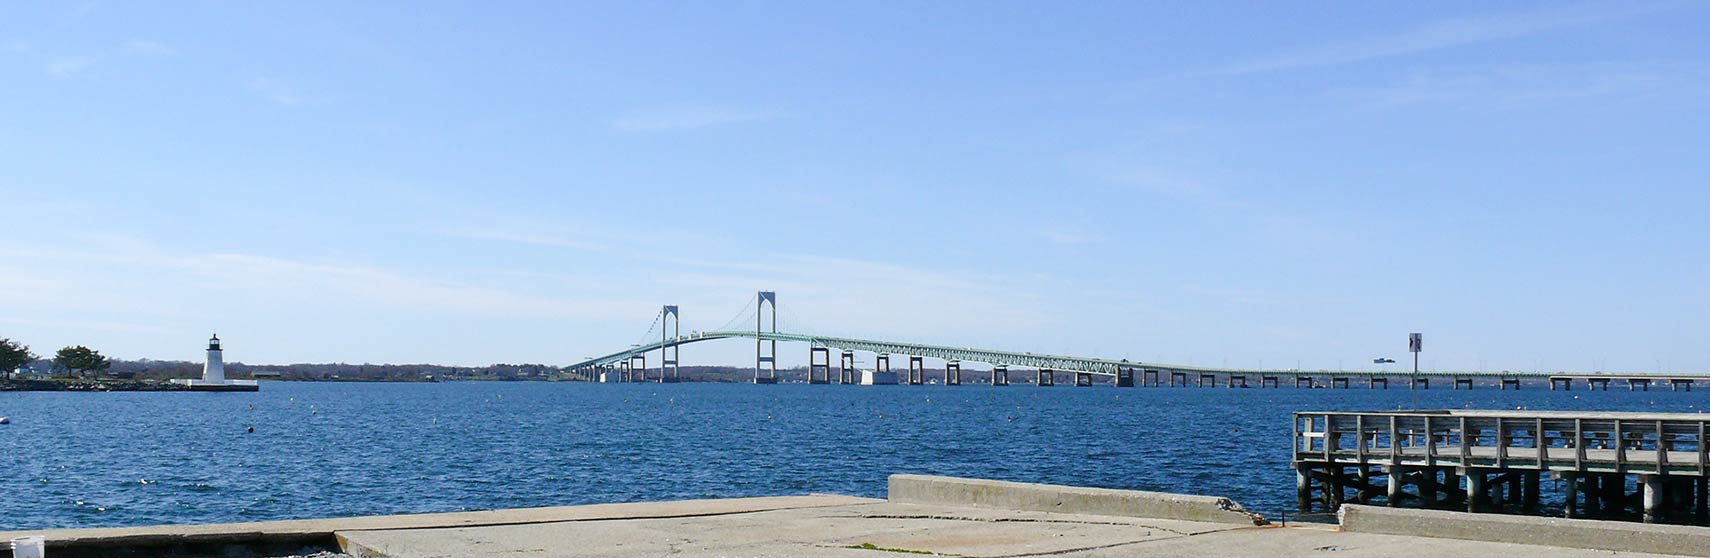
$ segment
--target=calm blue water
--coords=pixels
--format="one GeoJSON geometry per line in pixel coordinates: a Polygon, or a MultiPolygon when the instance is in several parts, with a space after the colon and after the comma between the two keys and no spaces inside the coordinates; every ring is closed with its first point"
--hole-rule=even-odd
{"type": "MultiPolygon", "coordinates": [[[[361,384],[271,382],[258,393],[0,393],[0,413],[14,422],[0,427],[0,529],[219,522],[818,492],[882,496],[887,474],[906,472],[1223,495],[1270,515],[1293,506],[1293,471],[1288,467],[1292,411],[1389,409],[1412,405],[1408,390],[1085,388],[794,385],[509,383],[361,384]]],[[[1697,412],[1710,402],[1710,392],[1551,392],[1546,389],[1454,391],[1440,388],[1419,393],[1424,407],[1512,408],[1697,412]]]]}

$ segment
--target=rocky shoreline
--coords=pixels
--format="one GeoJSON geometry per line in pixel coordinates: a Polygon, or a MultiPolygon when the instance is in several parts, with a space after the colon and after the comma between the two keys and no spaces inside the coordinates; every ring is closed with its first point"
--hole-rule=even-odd
{"type": "Polygon", "coordinates": [[[87,392],[142,391],[154,392],[175,391],[189,391],[189,387],[167,381],[106,380],[0,380],[0,392],[13,391],[64,391],[87,392]]]}

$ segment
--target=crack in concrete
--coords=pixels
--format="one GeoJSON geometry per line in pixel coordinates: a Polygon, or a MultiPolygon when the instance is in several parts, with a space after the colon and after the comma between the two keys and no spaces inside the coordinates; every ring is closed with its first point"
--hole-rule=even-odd
{"type": "MultiPolygon", "coordinates": [[[[1146,543],[1173,540],[1173,538],[1149,538],[1145,539],[1078,548],[1039,552],[991,556],[983,558],[1022,558],[1042,556],[1057,556],[1081,552],[1141,544],[1146,543]]],[[[1261,528],[1259,525],[1254,527],[1241,527],[1196,533],[1184,533],[1182,537],[1190,537],[1223,533],[1261,528]]]]}
{"type": "Polygon", "coordinates": [[[1190,537],[1193,533],[1147,524],[1128,522],[1080,520],[1036,518],[982,518],[944,515],[887,515],[857,515],[848,517],[875,519],[927,519],[995,523],[1046,523],[1069,524],[1100,525],[1135,527],[1157,530],[1172,534],[1190,537]]]}

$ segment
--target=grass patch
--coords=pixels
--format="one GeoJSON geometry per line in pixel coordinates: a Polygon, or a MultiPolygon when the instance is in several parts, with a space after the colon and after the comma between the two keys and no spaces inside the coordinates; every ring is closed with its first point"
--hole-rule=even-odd
{"type": "Polygon", "coordinates": [[[936,553],[929,551],[895,548],[880,547],[871,543],[860,543],[862,544],[847,546],[846,548],[854,549],[871,550],[900,553],[917,554],[931,555],[936,553]]]}

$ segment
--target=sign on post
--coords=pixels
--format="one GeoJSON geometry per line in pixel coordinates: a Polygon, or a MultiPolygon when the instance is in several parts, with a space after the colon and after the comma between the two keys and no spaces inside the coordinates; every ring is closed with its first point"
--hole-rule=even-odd
{"type": "Polygon", "coordinates": [[[1411,333],[1409,337],[1409,351],[1413,353],[1417,353],[1421,352],[1422,346],[1422,333],[1411,333]]]}

